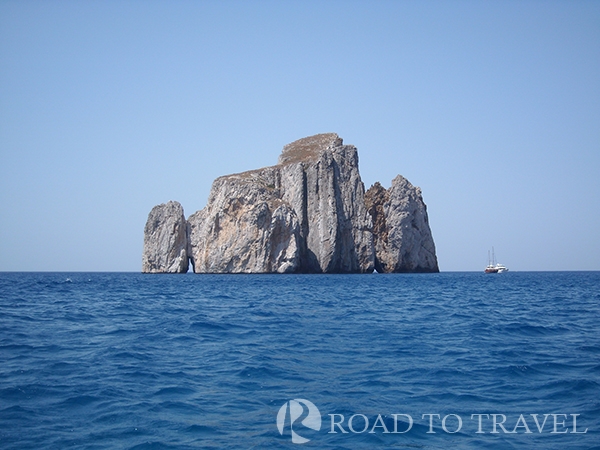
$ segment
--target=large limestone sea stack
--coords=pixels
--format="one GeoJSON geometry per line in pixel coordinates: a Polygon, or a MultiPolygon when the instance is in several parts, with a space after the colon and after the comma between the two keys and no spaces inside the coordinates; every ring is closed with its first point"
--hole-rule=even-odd
{"type": "Polygon", "coordinates": [[[188,259],[196,273],[371,273],[375,268],[379,272],[439,272],[435,248],[421,191],[399,175],[387,191],[378,182],[366,193],[359,174],[357,149],[351,145],[345,145],[338,135],[331,133],[304,138],[285,146],[276,166],[216,178],[206,206],[185,220],[182,207],[176,201],[156,206],[150,213],[145,229],[142,273],[182,273],[188,271],[188,259]]]}

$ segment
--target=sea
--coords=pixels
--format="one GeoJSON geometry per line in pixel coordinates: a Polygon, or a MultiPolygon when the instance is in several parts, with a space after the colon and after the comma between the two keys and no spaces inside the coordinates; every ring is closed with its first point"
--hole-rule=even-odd
{"type": "Polygon", "coordinates": [[[543,272],[335,275],[153,275],[133,273],[10,273],[0,273],[0,449],[373,449],[600,449],[600,272],[543,272]]]}

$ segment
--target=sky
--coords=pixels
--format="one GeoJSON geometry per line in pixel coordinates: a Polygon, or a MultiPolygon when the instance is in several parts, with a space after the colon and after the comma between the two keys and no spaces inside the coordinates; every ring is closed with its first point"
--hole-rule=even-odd
{"type": "Polygon", "coordinates": [[[275,164],[283,145],[309,135],[333,131],[358,149],[361,175],[366,188],[378,181],[387,188],[398,173],[423,190],[441,271],[482,271],[494,246],[497,259],[514,271],[561,270],[600,270],[600,1],[342,1],[326,0],[182,1],[2,1],[0,8],[0,271],[141,271],[144,225],[152,206],[172,200],[180,201],[187,216],[204,207],[215,177],[275,164]]]}

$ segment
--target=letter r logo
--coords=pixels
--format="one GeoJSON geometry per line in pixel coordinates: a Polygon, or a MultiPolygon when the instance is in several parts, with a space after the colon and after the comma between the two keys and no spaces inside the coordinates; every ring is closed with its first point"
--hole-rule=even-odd
{"type": "Polygon", "coordinates": [[[299,435],[294,429],[294,424],[298,421],[305,427],[318,431],[321,429],[321,415],[317,407],[310,401],[303,399],[295,399],[287,402],[280,408],[277,417],[277,427],[281,435],[283,435],[287,422],[287,418],[289,414],[289,424],[293,443],[298,444],[306,443],[310,440],[299,435]]]}

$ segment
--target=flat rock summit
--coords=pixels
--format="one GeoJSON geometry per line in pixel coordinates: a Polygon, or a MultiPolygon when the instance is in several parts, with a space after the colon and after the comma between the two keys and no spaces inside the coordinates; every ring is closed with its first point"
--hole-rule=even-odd
{"type": "Polygon", "coordinates": [[[388,190],[376,182],[366,193],[359,174],[357,148],[351,145],[344,145],[338,134],[328,133],[303,138],[284,146],[277,165],[256,170],[219,177],[213,183],[206,207],[185,219],[182,205],[173,201],[155,206],[150,213],[145,227],[142,273],[186,273],[190,263],[195,273],[346,273],[439,272],[438,264],[426,209],[420,189],[398,174],[388,190]]]}

